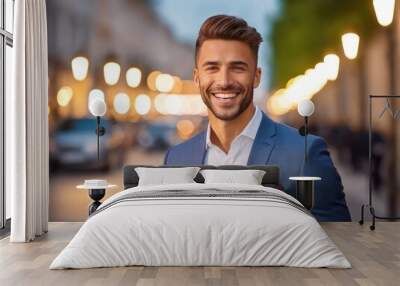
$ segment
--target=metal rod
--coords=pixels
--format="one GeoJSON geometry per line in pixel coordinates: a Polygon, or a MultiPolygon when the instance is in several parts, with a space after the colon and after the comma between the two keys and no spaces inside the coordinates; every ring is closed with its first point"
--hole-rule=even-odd
{"type": "MultiPolygon", "coordinates": [[[[391,129],[390,148],[391,153],[389,165],[389,177],[392,179],[389,179],[389,188],[388,201],[387,201],[389,213],[392,217],[396,215],[397,197],[398,199],[397,193],[399,185],[397,178],[398,168],[397,162],[398,148],[397,144],[399,140],[397,138],[397,125],[394,117],[394,120],[391,120],[390,129],[391,129]]],[[[386,30],[387,34],[387,54],[386,52],[388,66],[389,76],[389,85],[391,94],[396,93],[397,67],[396,63],[397,53],[397,39],[396,35],[398,31],[397,25],[389,25],[386,30]]],[[[397,106],[397,101],[393,101],[391,106],[395,109],[397,106]]],[[[395,113],[392,114],[395,116],[395,113]]]]}
{"type": "Polygon", "coordinates": [[[369,204],[371,207],[372,203],[372,160],[372,99],[370,94],[369,99],[369,204]]]}
{"type": "Polygon", "coordinates": [[[96,118],[96,126],[97,142],[97,158],[99,162],[99,145],[100,141],[99,143],[100,131],[100,118],[98,115],[96,118]]]}
{"type": "Polygon", "coordinates": [[[307,141],[308,125],[308,116],[305,116],[305,145],[304,143],[305,147],[305,166],[308,162],[306,161],[308,161],[307,148],[307,141]]]}
{"type": "Polygon", "coordinates": [[[399,98],[400,96],[400,95],[370,95],[370,98],[399,98]]]}

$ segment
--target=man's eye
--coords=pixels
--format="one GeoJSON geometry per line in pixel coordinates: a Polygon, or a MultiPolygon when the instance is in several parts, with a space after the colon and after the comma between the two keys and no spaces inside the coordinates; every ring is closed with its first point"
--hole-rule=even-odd
{"type": "Polygon", "coordinates": [[[217,70],[217,67],[213,66],[210,66],[205,68],[207,69],[205,70],[210,71],[217,70]]]}
{"type": "Polygon", "coordinates": [[[236,71],[245,71],[245,68],[244,67],[236,66],[238,67],[234,67],[232,68],[236,71]]]}

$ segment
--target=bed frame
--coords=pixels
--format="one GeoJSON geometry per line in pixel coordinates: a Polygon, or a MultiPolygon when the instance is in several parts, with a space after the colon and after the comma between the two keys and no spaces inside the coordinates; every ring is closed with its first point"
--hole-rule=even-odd
{"type": "MultiPolygon", "coordinates": [[[[228,165],[218,166],[204,165],[199,166],[194,167],[200,167],[202,170],[207,169],[235,170],[257,169],[267,171],[262,180],[262,185],[267,187],[271,187],[283,190],[283,188],[279,182],[279,167],[272,165],[258,165],[250,166],[228,165]]],[[[168,168],[177,167],[175,168],[184,167],[189,167],[187,166],[172,166],[164,165],[160,166],[140,165],[126,165],[123,169],[123,179],[124,189],[135,187],[138,185],[139,177],[135,170],[136,167],[147,167],[168,168]]],[[[198,173],[194,180],[199,183],[204,183],[204,179],[202,175],[198,173]]]]}

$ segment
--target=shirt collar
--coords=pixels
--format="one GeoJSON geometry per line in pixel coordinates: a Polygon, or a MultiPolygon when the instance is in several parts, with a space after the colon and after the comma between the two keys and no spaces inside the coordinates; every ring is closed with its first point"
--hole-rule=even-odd
{"type": "MultiPolygon", "coordinates": [[[[256,106],[255,111],[252,118],[246,126],[242,131],[235,139],[241,136],[245,136],[253,140],[255,139],[256,135],[262,119],[262,114],[260,109],[256,106]]],[[[214,145],[211,141],[210,137],[211,133],[211,128],[210,124],[208,124],[206,136],[206,146],[209,147],[212,145],[214,145]]]]}

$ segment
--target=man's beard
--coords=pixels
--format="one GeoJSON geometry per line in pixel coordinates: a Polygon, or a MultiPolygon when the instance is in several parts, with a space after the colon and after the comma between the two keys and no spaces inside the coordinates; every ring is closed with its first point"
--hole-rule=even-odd
{"type": "Polygon", "coordinates": [[[203,101],[207,107],[214,115],[216,117],[221,120],[226,121],[230,121],[235,119],[241,115],[249,106],[253,100],[253,90],[252,86],[247,89],[242,86],[238,84],[231,84],[227,86],[213,88],[212,86],[208,87],[202,87],[200,83],[200,90],[201,96],[203,101]],[[216,93],[216,91],[231,91],[233,90],[240,91],[239,97],[241,96],[242,98],[239,104],[239,109],[235,113],[231,114],[222,114],[216,111],[212,104],[211,100],[212,94],[210,93],[216,93]]]}

